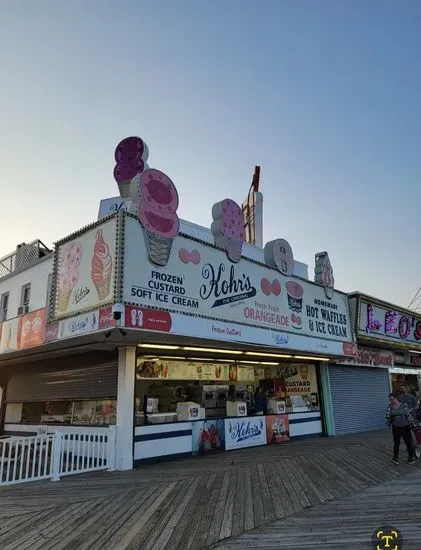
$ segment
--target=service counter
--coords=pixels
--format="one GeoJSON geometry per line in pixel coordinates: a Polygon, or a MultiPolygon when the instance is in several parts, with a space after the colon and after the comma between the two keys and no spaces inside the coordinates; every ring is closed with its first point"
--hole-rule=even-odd
{"type": "Polygon", "coordinates": [[[135,466],[145,462],[155,462],[160,460],[181,458],[198,455],[204,455],[256,446],[271,445],[286,442],[292,439],[322,434],[322,427],[320,411],[287,413],[279,415],[260,415],[241,417],[210,418],[197,420],[144,425],[135,427],[134,442],[134,462],[135,466]]]}

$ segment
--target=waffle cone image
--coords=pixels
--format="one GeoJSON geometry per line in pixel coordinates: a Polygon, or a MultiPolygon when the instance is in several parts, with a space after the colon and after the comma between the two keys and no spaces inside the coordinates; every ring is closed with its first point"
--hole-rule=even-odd
{"type": "Polygon", "coordinates": [[[227,238],[225,239],[226,245],[226,251],[229,258],[231,260],[235,262],[238,262],[241,258],[243,243],[244,242],[238,239],[233,239],[227,238]]]}
{"type": "Polygon", "coordinates": [[[110,292],[110,286],[111,280],[109,279],[105,281],[101,284],[95,284],[95,286],[98,296],[99,300],[105,300],[108,296],[110,292]]]}
{"type": "Polygon", "coordinates": [[[173,238],[167,237],[159,236],[145,229],[145,238],[149,257],[152,262],[157,265],[164,266],[168,264],[173,242],[173,238]]]}
{"type": "Polygon", "coordinates": [[[139,220],[144,228],[145,240],[148,252],[149,259],[153,264],[161,266],[167,265],[172,247],[173,240],[179,232],[179,219],[176,213],[178,205],[178,195],[175,187],[172,181],[163,173],[155,169],[148,169],[140,175],[138,185],[139,195],[138,214],[139,220]]]}
{"type": "Polygon", "coordinates": [[[58,295],[57,300],[57,308],[59,312],[65,312],[67,309],[70,298],[72,292],[72,288],[61,288],[58,295]]]}

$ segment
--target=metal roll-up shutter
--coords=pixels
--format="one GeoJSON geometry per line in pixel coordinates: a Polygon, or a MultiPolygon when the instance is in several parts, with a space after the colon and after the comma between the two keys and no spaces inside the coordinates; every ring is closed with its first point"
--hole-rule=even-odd
{"type": "Polygon", "coordinates": [[[117,361],[94,366],[82,366],[74,368],[41,370],[37,372],[22,372],[10,377],[7,388],[6,402],[15,402],[60,401],[66,399],[117,398],[117,384],[118,368],[117,361]]]}
{"type": "Polygon", "coordinates": [[[385,413],[390,391],[388,370],[379,368],[346,367],[340,366],[331,366],[329,370],[330,386],[336,436],[386,428],[385,427],[385,413]]]}

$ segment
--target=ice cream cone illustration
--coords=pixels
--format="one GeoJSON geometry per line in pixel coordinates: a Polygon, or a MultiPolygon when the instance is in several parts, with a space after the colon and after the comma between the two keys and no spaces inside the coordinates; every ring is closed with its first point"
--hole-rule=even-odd
{"type": "Polygon", "coordinates": [[[211,226],[211,230],[215,240],[215,245],[225,250],[229,259],[233,262],[239,262],[241,258],[242,248],[245,238],[244,222],[241,207],[231,199],[226,199],[215,204],[212,209],[212,213],[213,221],[211,226]]]}
{"type": "Polygon", "coordinates": [[[141,138],[132,136],[124,139],[117,145],[115,152],[115,157],[116,165],[114,169],[114,177],[118,185],[121,197],[128,200],[131,200],[131,180],[137,175],[143,172],[146,168],[146,161],[148,157],[148,148],[141,138]]]}
{"type": "Polygon", "coordinates": [[[301,365],[300,368],[300,373],[303,380],[306,381],[308,378],[308,366],[306,365],[301,365]]]}
{"type": "Polygon", "coordinates": [[[138,184],[139,193],[138,216],[141,223],[145,230],[145,238],[150,261],[156,265],[165,266],[168,262],[174,238],[178,233],[179,229],[179,219],[176,213],[178,206],[178,193],[173,183],[168,176],[156,169],[148,169],[141,174],[138,184]]]}
{"type": "Polygon", "coordinates": [[[72,292],[78,280],[79,274],[79,268],[82,256],[82,248],[78,242],[71,242],[63,247],[61,257],[61,262],[59,266],[59,275],[57,299],[57,308],[59,312],[66,312],[72,292]]]}
{"type": "Polygon", "coordinates": [[[287,297],[288,301],[288,305],[291,312],[291,326],[296,329],[302,329],[302,321],[301,317],[303,296],[304,291],[302,286],[298,282],[294,281],[288,281],[286,284],[287,297]]]}
{"type": "Polygon", "coordinates": [[[315,282],[323,286],[325,290],[325,294],[328,299],[332,299],[334,294],[334,282],[333,269],[329,257],[328,253],[325,251],[315,255],[315,282]]]}
{"type": "Polygon", "coordinates": [[[97,292],[98,298],[101,301],[105,300],[109,295],[112,276],[113,262],[112,256],[111,256],[108,244],[105,242],[102,229],[99,229],[96,234],[96,239],[94,247],[94,250],[91,262],[91,278],[97,292]]]}

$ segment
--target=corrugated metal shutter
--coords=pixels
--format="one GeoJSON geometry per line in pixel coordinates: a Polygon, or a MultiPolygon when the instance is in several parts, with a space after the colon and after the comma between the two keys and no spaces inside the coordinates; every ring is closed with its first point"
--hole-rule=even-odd
{"type": "Polygon", "coordinates": [[[8,383],[6,398],[6,402],[26,402],[51,401],[67,399],[116,398],[117,394],[117,384],[118,366],[116,361],[95,366],[79,366],[75,368],[41,370],[37,372],[22,372],[11,376],[8,383]]]}
{"type": "Polygon", "coordinates": [[[385,414],[388,401],[389,387],[389,377],[387,369],[354,367],[332,366],[329,370],[332,403],[336,435],[342,435],[380,429],[385,428],[385,414]]]}

